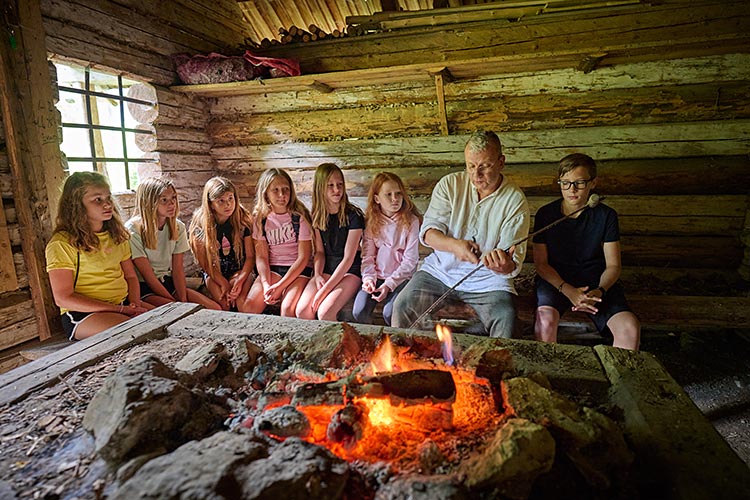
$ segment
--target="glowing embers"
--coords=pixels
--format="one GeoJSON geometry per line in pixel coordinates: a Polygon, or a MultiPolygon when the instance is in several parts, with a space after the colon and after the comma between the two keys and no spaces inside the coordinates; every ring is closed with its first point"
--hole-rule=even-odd
{"type": "Polygon", "coordinates": [[[367,363],[354,368],[348,376],[332,381],[304,384],[297,389],[291,403],[309,419],[311,431],[306,440],[327,447],[343,458],[368,460],[413,460],[421,444],[431,440],[448,455],[452,455],[461,441],[474,438],[493,426],[501,416],[496,410],[488,380],[476,378],[473,371],[449,366],[453,361],[450,330],[442,331],[442,352],[450,354],[447,362],[424,354],[416,355],[414,346],[394,345],[388,336],[384,336],[367,363]]]}

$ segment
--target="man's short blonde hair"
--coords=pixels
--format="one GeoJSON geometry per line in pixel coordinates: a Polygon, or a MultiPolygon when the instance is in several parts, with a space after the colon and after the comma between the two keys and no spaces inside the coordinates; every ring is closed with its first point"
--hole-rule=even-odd
{"type": "Polygon", "coordinates": [[[502,145],[500,139],[493,131],[482,130],[476,131],[469,137],[465,147],[474,152],[484,151],[494,145],[497,149],[499,154],[502,155],[502,145]]]}

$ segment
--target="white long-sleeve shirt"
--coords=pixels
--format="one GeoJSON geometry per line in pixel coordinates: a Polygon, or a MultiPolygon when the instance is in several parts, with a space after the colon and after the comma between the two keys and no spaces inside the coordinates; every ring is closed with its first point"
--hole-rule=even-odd
{"type": "Polygon", "coordinates": [[[419,221],[417,217],[413,216],[407,229],[400,227],[397,221],[388,217],[381,213],[381,228],[379,234],[372,235],[366,230],[363,237],[362,256],[362,279],[370,278],[375,280],[383,279],[385,284],[392,291],[415,273],[419,258],[419,221]]]}
{"type": "MultiPolygon", "coordinates": [[[[522,191],[504,174],[500,188],[481,200],[466,171],[444,176],[435,187],[420,230],[420,239],[425,246],[424,235],[430,229],[435,229],[452,238],[474,241],[479,245],[482,255],[497,248],[505,250],[515,241],[529,235],[530,215],[527,201],[522,191]]],[[[506,275],[496,273],[483,266],[474,275],[459,286],[458,290],[468,292],[484,292],[501,290],[516,294],[512,278],[519,273],[526,254],[526,242],[517,245],[513,258],[516,267],[514,271],[506,275]]],[[[427,256],[421,269],[432,275],[449,287],[474,270],[476,264],[460,260],[449,252],[436,250],[427,256]]]]}

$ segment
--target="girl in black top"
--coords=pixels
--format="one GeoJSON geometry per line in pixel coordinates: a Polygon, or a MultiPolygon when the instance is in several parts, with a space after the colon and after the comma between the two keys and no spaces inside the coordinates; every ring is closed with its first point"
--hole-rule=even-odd
{"type": "Polygon", "coordinates": [[[210,295],[225,311],[234,307],[241,312],[248,312],[248,292],[253,281],[254,249],[250,228],[252,223],[249,213],[240,202],[236,188],[229,180],[222,177],[213,177],[207,182],[203,191],[201,205],[195,212],[190,225],[189,240],[192,251],[204,271],[205,282],[210,295]]]}
{"type": "Polygon", "coordinates": [[[319,165],[315,173],[313,191],[312,214],[314,234],[314,276],[305,289],[297,305],[297,317],[305,319],[318,319],[335,321],[337,314],[346,303],[354,296],[361,286],[361,259],[360,246],[364,225],[364,216],[361,210],[349,202],[342,171],[336,164],[327,163],[319,165]]]}

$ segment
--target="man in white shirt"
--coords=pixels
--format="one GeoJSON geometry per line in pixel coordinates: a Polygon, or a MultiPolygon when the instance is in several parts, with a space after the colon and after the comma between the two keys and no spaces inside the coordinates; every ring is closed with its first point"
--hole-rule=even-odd
{"type": "Polygon", "coordinates": [[[435,187],[420,230],[420,242],[434,250],[395,301],[392,325],[402,328],[410,326],[434,301],[481,263],[482,267],[451,294],[472,307],[491,336],[511,338],[516,314],[513,297],[516,293],[512,279],[519,273],[526,254],[526,242],[511,247],[512,243],[528,235],[530,220],[529,208],[523,192],[509,179],[502,174],[505,163],[501,143],[496,134],[490,131],[481,131],[473,133],[465,147],[466,170],[443,177],[435,187]]]}

